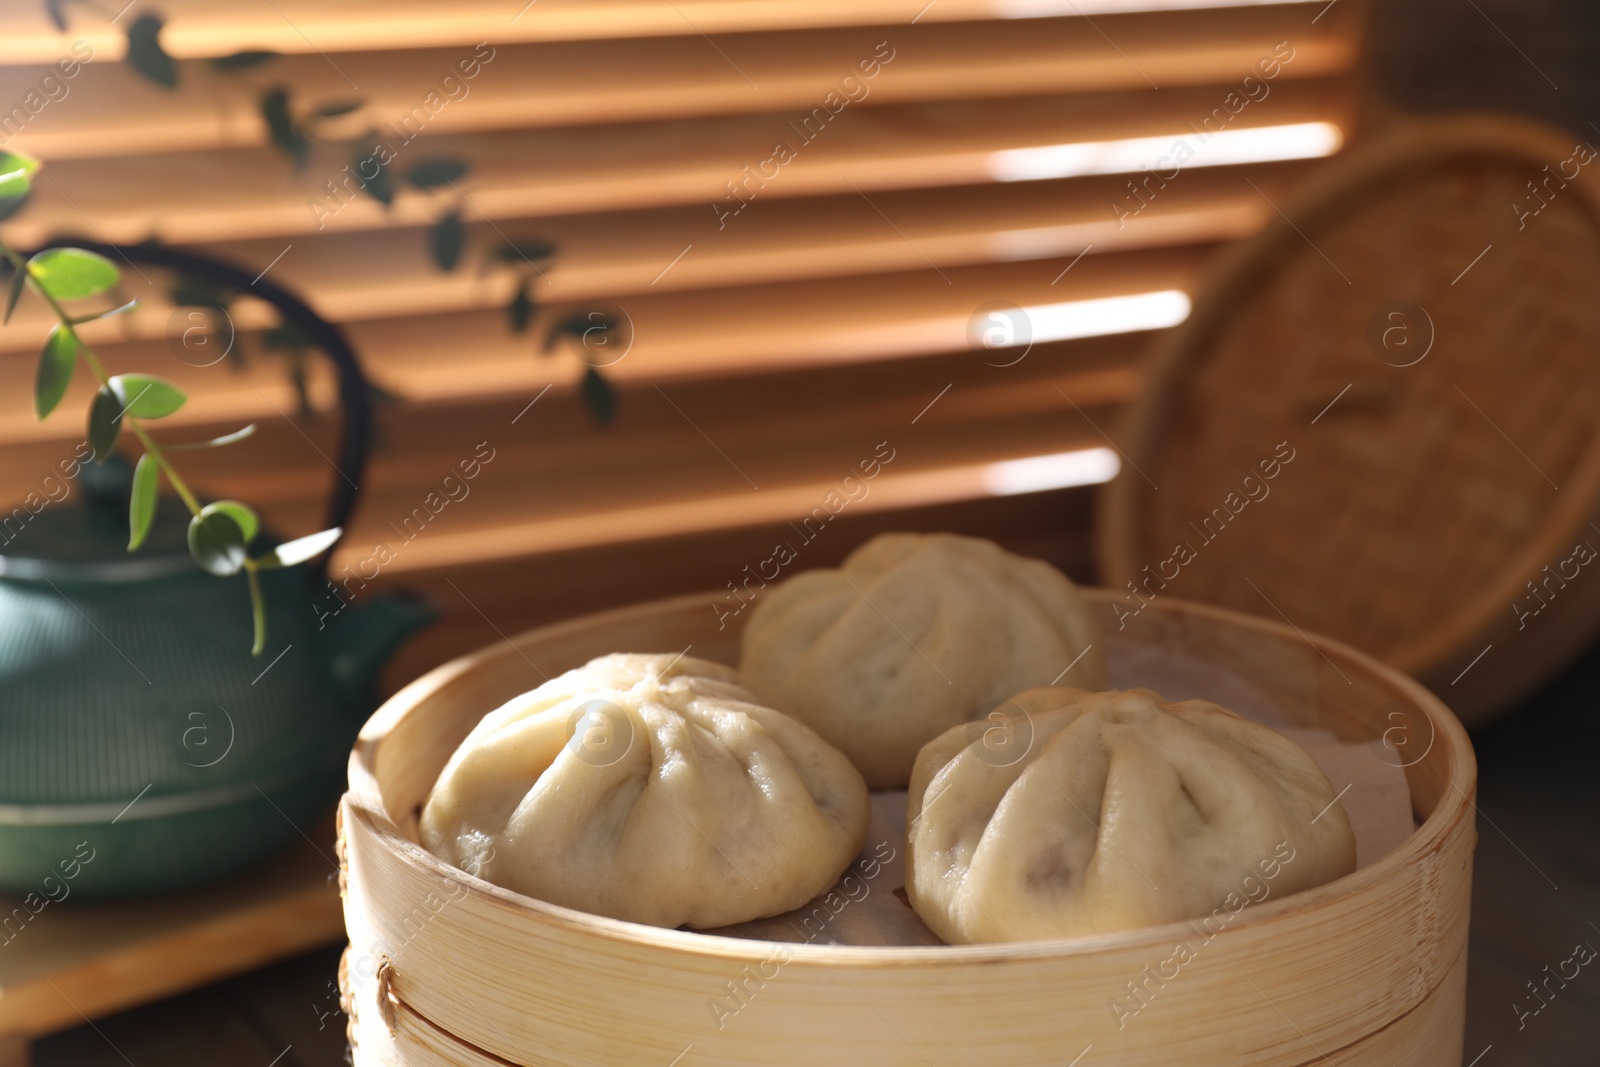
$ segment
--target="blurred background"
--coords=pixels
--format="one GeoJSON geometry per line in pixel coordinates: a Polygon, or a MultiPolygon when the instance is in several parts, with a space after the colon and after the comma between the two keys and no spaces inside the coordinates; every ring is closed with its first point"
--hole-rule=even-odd
{"type": "MultiPolygon", "coordinates": [[[[197,491],[247,501],[283,537],[316,531],[340,496],[356,506],[312,605],[313,621],[398,589],[426,600],[439,618],[400,646],[376,682],[387,693],[446,660],[541,623],[666,595],[716,590],[707,610],[735,613],[781,543],[795,548],[793,569],[834,564],[877,531],[939,528],[991,538],[1091,583],[1109,576],[1094,534],[1099,486],[1129,472],[1124,419],[1147,388],[1149,360],[1190,317],[1219,254],[1271,225],[1296,225],[1284,208],[1352,156],[1431,119],[1492,111],[1546,124],[1552,143],[1600,144],[1600,11],[1573,0],[1218,0],[459,0],[451,4],[295,0],[6,0],[0,7],[0,147],[41,160],[27,203],[0,225],[6,245],[23,252],[68,239],[100,248],[122,272],[111,303],[139,299],[138,311],[82,326],[109,372],[160,374],[190,398],[160,425],[175,441],[216,437],[255,423],[252,439],[182,458],[197,491]],[[369,381],[341,410],[338,376],[317,335],[260,285],[283,288],[347,341],[369,381]],[[350,405],[371,423],[363,468],[350,469],[350,405]],[[152,242],[195,255],[175,266],[116,251],[152,242]],[[256,277],[246,286],[215,270],[218,261],[256,277]]],[[[1584,975],[1528,1018],[1529,989],[1579,941],[1600,941],[1600,871],[1593,845],[1594,631],[1584,621],[1541,663],[1539,680],[1476,731],[1483,773],[1467,1049],[1469,1063],[1592,1064],[1600,1029],[1600,980],[1584,975]]],[[[343,1025],[332,986],[337,949],[309,955],[90,1025],[137,998],[104,991],[101,1010],[47,1004],[49,1024],[12,1022],[40,1064],[341,1063],[343,1025]]],[[[0,502],[21,502],[80,441],[95,382],[82,370],[48,419],[34,413],[35,356],[54,315],[26,297],[0,335],[0,502]]],[[[1582,443],[1593,438],[1596,398],[1557,382],[1488,441],[1557,419],[1582,443]]],[[[1471,297],[1520,309],[1594,305],[1592,291],[1551,286],[1527,272],[1471,297]]],[[[1517,538],[1570,502],[1557,491],[1542,503],[1469,471],[1452,496],[1513,498],[1528,512],[1517,538]]],[[[9,983],[48,1003],[21,939],[0,949],[0,1034],[9,983]]],[[[325,866],[308,883],[300,950],[331,941],[325,866]]],[[[1535,341],[1482,355],[1513,383],[1543,365],[1535,341]]],[[[1299,290],[1309,324],[1340,283],[1332,272],[1299,290]]],[[[1428,243],[1409,240],[1368,253],[1429,265],[1428,243]]],[[[1581,359],[1595,324],[1585,319],[1560,358],[1581,359]]],[[[1290,362],[1305,338],[1262,339],[1290,362]]],[[[1370,356],[1364,311],[1348,346],[1370,356]]],[[[1471,265],[1452,250],[1442,278],[1471,265]]]]}

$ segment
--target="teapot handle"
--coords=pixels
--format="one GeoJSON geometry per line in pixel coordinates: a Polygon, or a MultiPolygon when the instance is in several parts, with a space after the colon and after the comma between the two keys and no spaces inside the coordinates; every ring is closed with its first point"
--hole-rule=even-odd
{"type": "MultiPolygon", "coordinates": [[[[336,369],[343,419],[324,527],[346,530],[362,485],[371,443],[372,427],[369,385],[353,348],[338,327],[326,321],[297,295],[260,274],[222,258],[178,249],[152,242],[124,245],[60,237],[41,247],[73,246],[134,265],[140,263],[205,278],[230,289],[260,298],[274,306],[284,321],[299,331],[327,356],[336,369]]],[[[322,554],[313,565],[313,579],[322,578],[332,551],[322,554]]]]}

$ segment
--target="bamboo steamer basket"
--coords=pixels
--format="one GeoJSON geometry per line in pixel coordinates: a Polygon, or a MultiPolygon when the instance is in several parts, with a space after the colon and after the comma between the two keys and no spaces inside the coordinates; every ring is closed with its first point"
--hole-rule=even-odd
{"type": "Polygon", "coordinates": [[[1153,352],[1146,389],[1126,417],[1124,467],[1099,500],[1097,534],[1103,579],[1131,608],[1151,596],[1178,596],[1267,615],[1347,641],[1425,682],[1470,726],[1506,708],[1554,674],[1600,633],[1600,581],[1580,559],[1600,549],[1600,299],[1600,159],[1583,160],[1578,137],[1521,120],[1483,116],[1408,127],[1329,166],[1258,235],[1223,254],[1186,322],[1153,352]],[[1296,457],[1269,483],[1260,476],[1280,442],[1296,457]]]}
{"type": "MultiPolygon", "coordinates": [[[[1345,645],[1221,609],[1165,599],[1107,638],[1109,649],[1152,649],[1225,668],[1257,687],[1299,724],[1326,727],[1350,741],[1403,729],[1411,740],[1405,770],[1420,827],[1394,851],[1351,875],[1313,890],[1247,907],[1121,1028],[1108,1002],[1196,933],[1184,923],[1075,940],[958,947],[861,947],[761,942],[625,923],[547,904],[492,885],[446,865],[416,844],[419,810],[447,758],[483,713],[554,674],[614,650],[680,650],[727,663],[737,662],[738,626],[718,631],[709,596],[692,596],[596,615],[536,630],[437,669],[393,696],[366,725],[350,761],[350,788],[340,808],[341,883],[351,944],[342,975],[356,1067],[591,1067],[595,1064],[772,1067],[779,1065],[1163,1065],[1257,1067],[1313,1064],[1458,1066],[1461,1061],[1476,771],[1470,744],[1454,716],[1422,686],[1345,645]],[[769,978],[720,1029],[708,1003],[751,972],[769,978]],[[776,952],[793,953],[771,975],[776,952]]],[[[1103,621],[1113,619],[1110,594],[1088,592],[1103,621]]]]}

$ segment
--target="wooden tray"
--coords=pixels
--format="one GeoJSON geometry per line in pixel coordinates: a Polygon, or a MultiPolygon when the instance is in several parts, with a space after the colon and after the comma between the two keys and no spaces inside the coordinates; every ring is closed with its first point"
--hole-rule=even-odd
{"type": "Polygon", "coordinates": [[[1123,434],[1126,464],[1100,500],[1097,532],[1103,579],[1133,612],[1146,600],[1178,596],[1277,618],[1354,644],[1426,682],[1470,725],[1504,708],[1548,678],[1600,633],[1600,568],[1574,561],[1600,549],[1600,213],[1600,164],[1576,137],[1519,120],[1479,117],[1408,128],[1329,167],[1260,233],[1221,258],[1187,323],[1161,344],[1123,434]]]}
{"type": "MultiPolygon", "coordinates": [[[[482,714],[541,680],[607,651],[683,651],[727,663],[737,659],[737,626],[718,632],[710,593],[584,618],[528,633],[437,669],[396,695],[366,725],[351,760],[351,789],[340,807],[346,919],[352,946],[343,978],[356,1063],[362,1067],[575,1067],[602,1064],[791,1065],[840,1063],[1005,1065],[1184,1064],[1190,1067],[1285,1067],[1310,1063],[1458,1067],[1461,1059],[1476,763],[1460,723],[1423,687],[1346,646],[1216,608],[1162,599],[1108,638],[1231,669],[1297,722],[1359,741],[1403,731],[1407,778],[1421,826],[1401,847],[1352,875],[1308,892],[1246,908],[1124,1026],[1109,1005],[1197,933],[1186,923],[1077,940],[987,946],[874,948],[762,942],[640,926],[546,904],[485,883],[444,864],[416,845],[416,815],[445,760],[482,714]],[[731,1021],[709,1009],[732,983],[745,983],[749,1001],[731,1021]]],[[[1112,621],[1113,596],[1089,592],[1104,621],[1112,621]]]]}
{"type": "MultiPolygon", "coordinates": [[[[223,978],[338,940],[342,932],[334,859],[334,832],[331,818],[313,830],[309,839],[252,871],[218,885],[192,892],[121,902],[79,902],[70,897],[47,905],[0,947],[0,1067],[26,1064],[26,1045],[33,1038],[223,978]]],[[[24,905],[15,898],[2,898],[0,916],[24,905]]]]}

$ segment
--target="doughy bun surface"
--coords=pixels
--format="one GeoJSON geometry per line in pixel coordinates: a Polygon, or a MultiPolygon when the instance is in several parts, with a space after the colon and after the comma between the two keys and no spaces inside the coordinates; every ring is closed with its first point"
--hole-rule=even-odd
{"type": "Polygon", "coordinates": [[[796,717],[850,757],[873,789],[905,788],[919,748],[952,726],[982,715],[1019,690],[1055,683],[1097,690],[1106,686],[1102,643],[1092,610],[1072,582],[1049,564],[1013,555],[989,541],[946,534],[882,534],[861,546],[838,568],[803,572],[768,591],[756,603],[743,635],[740,671],[747,685],[773,706],[796,717]]]}
{"type": "Polygon", "coordinates": [[[923,921],[948,943],[983,943],[1081,936],[1191,919],[1229,918],[1248,905],[1323,884],[1356,869],[1355,838],[1328,779],[1304,750],[1277,732],[1203,700],[1168,703],[1149,689],[1091,693],[1073,689],[1043,688],[1020,693],[997,712],[993,724],[952,728],[920,751],[912,778],[908,808],[907,896],[923,921]]]}
{"type": "Polygon", "coordinates": [[[439,776],[421,816],[422,844],[441,859],[497,885],[546,901],[606,916],[660,926],[718,927],[795,909],[832,885],[861,849],[870,816],[866,786],[848,760],[802,724],[759,703],[728,666],[676,655],[614,654],[594,660],[510,701],[485,717],[459,747],[439,776]]]}

